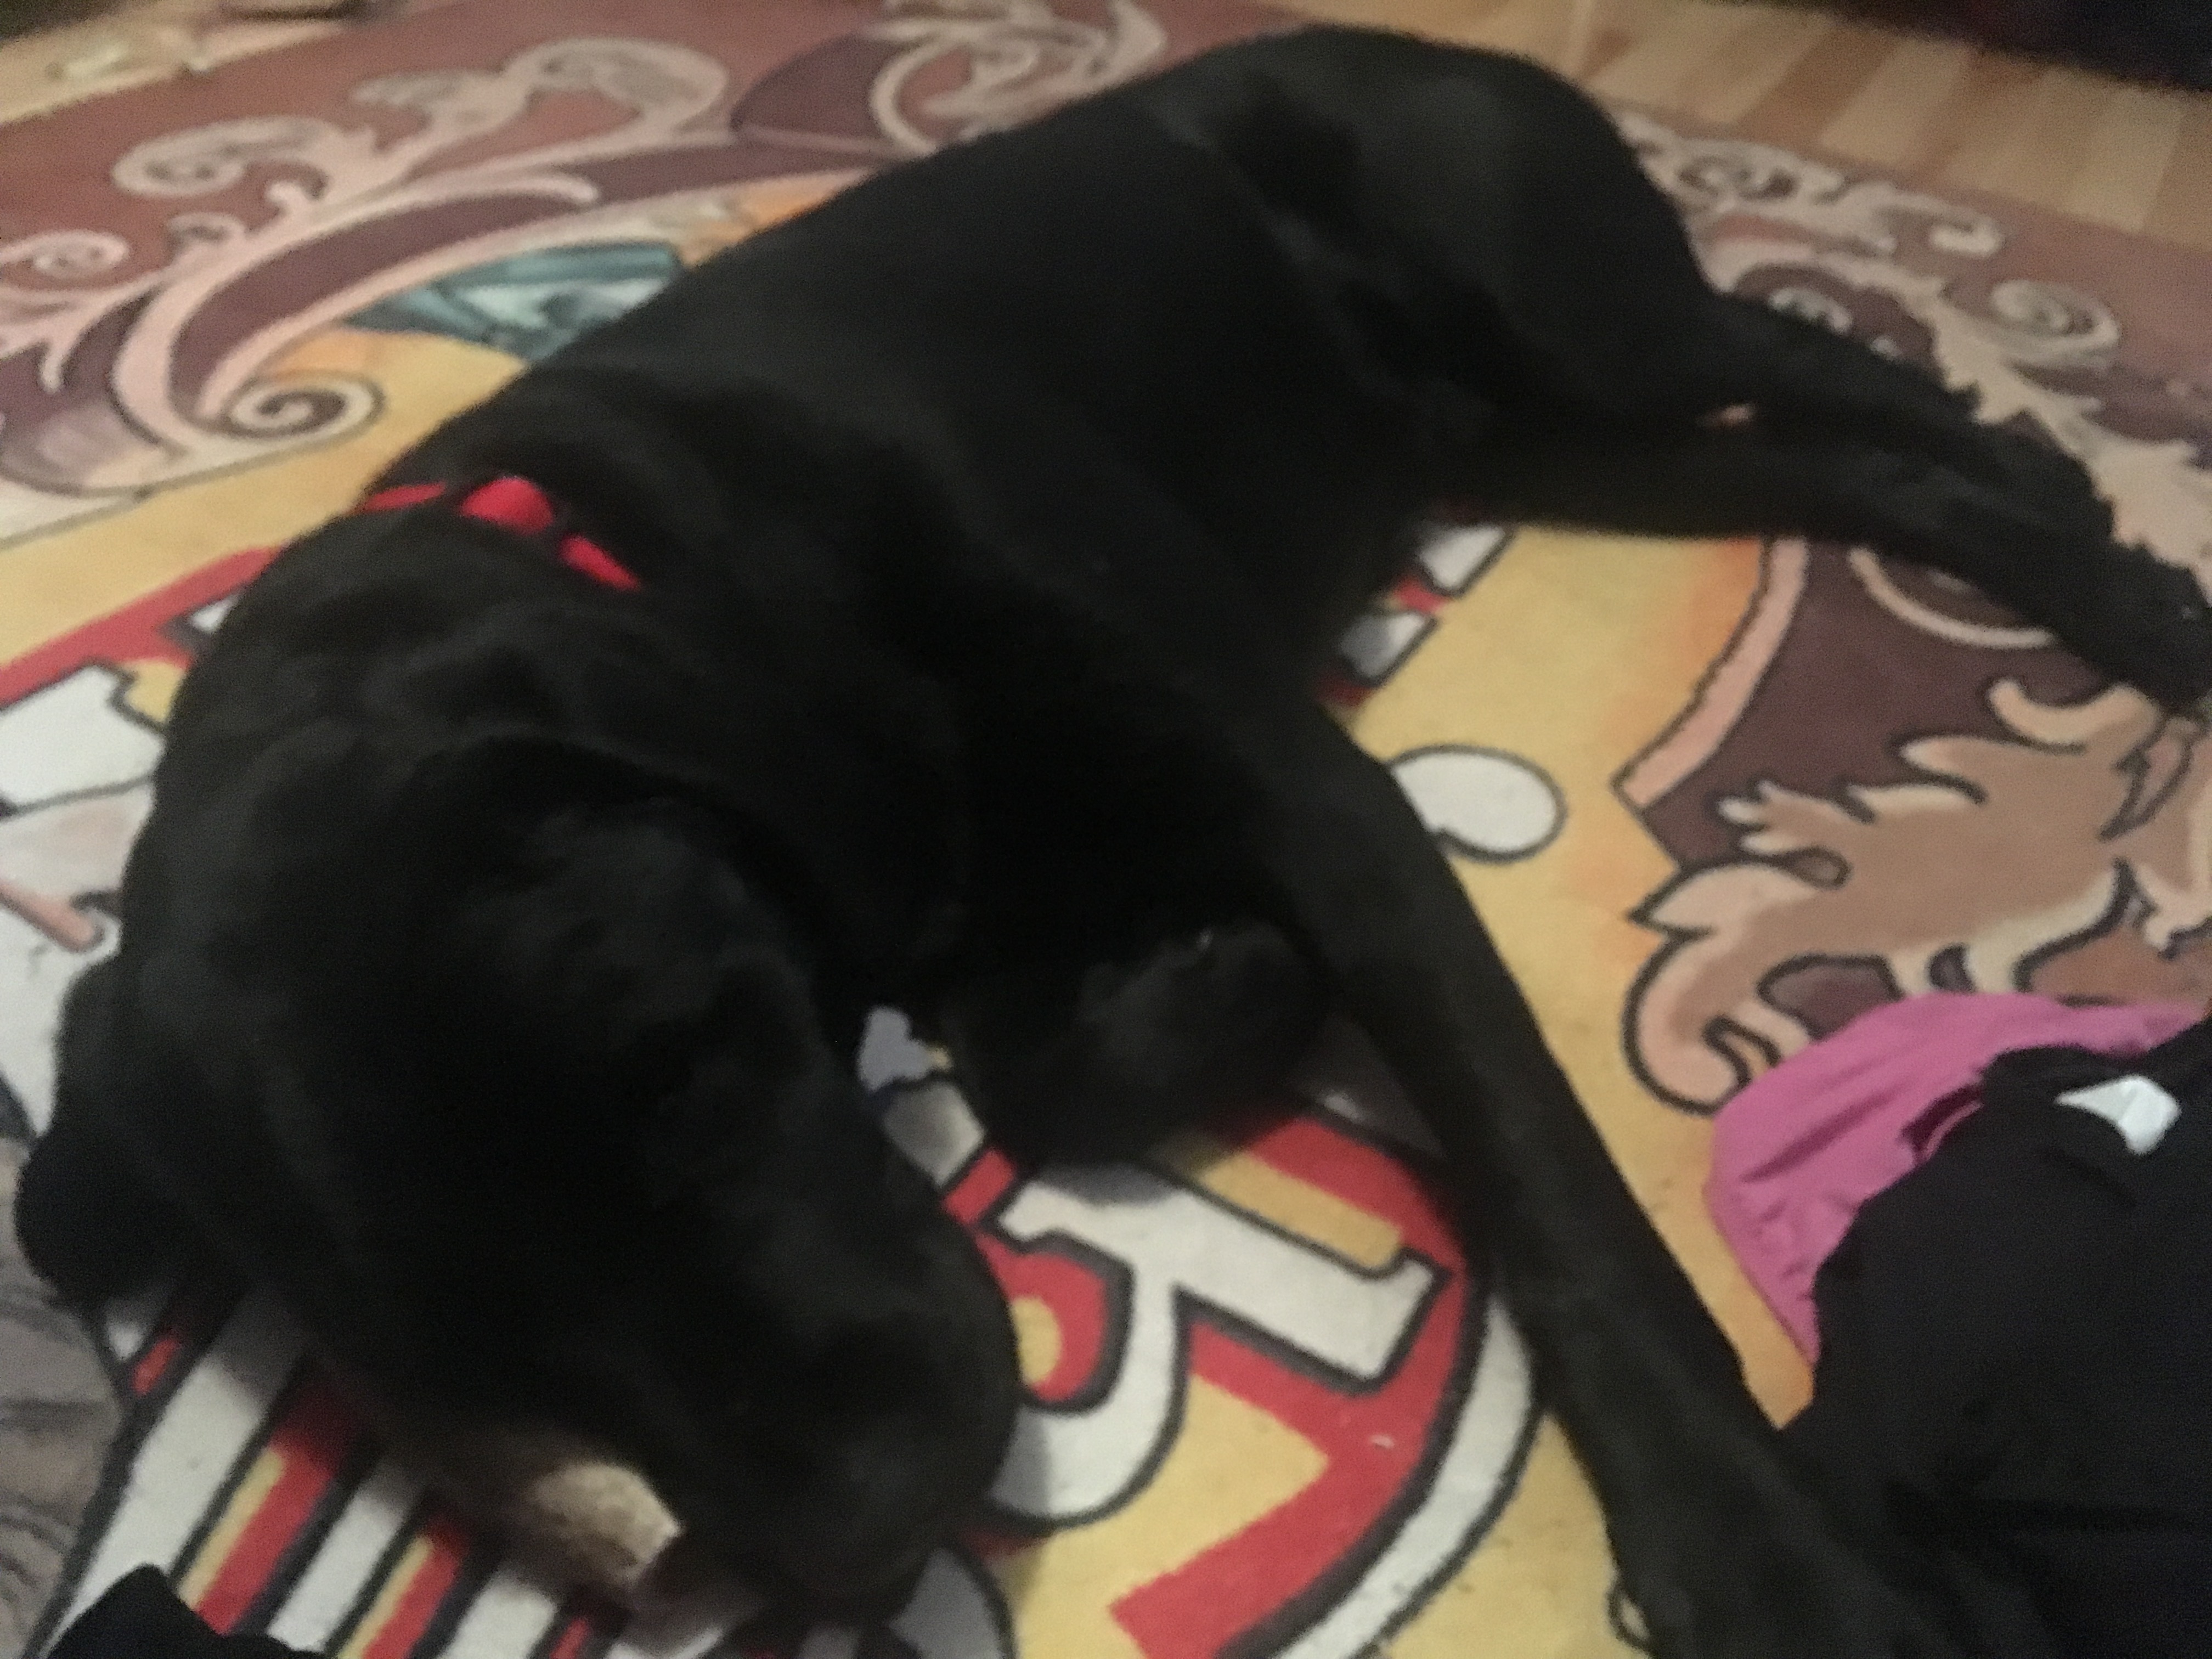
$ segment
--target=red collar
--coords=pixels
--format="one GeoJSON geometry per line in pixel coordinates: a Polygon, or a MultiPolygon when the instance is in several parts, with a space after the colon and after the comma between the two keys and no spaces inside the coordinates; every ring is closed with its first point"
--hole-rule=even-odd
{"type": "MultiPolygon", "coordinates": [[[[554,529],[560,518],[555,507],[540,487],[520,477],[502,476],[474,489],[459,500],[455,509],[463,516],[501,526],[526,535],[541,536],[554,529]]],[[[605,586],[626,592],[641,586],[635,575],[601,547],[579,534],[563,534],[553,548],[561,562],[605,586]]],[[[358,503],[356,512],[396,510],[441,500],[453,493],[454,486],[439,483],[404,484],[382,490],[358,503]]]]}

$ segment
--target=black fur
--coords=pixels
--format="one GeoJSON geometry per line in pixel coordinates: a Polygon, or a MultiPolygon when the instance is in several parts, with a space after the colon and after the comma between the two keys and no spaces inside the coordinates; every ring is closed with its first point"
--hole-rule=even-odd
{"type": "Polygon", "coordinates": [[[880,1601],[988,1485],[1018,1392],[1007,1322],[979,1257],[868,1119],[848,1066],[864,1011],[892,1001],[943,1033],[994,1128],[1025,1151],[1117,1152],[1287,1063],[1332,995],[1366,1025],[1454,1160],[1662,1655],[1711,1659],[1897,1659],[1950,1651],[1795,1486],[1728,1346],[1614,1170],[1449,869],[1398,790],[1308,696],[1342,625],[1395,569],[1426,507],[1447,495],[1528,518],[1683,534],[1793,531],[1868,542],[1972,579],[2114,673],[2177,705],[2212,687],[2212,628],[2189,577],[2119,545],[2081,469],[1863,349],[1707,288],[1674,215],[1592,105],[1522,61],[1324,28],[1231,48],[1036,123],[894,171],[727,253],[446,427],[388,481],[530,476],[644,579],[635,596],[593,586],[526,539],[432,507],[342,520],[295,544],[247,593],[186,685],[123,897],[124,944],[69,1007],[58,1117],[29,1170],[22,1231],[41,1269],[87,1299],[200,1254],[275,1284],[341,1360],[399,1401],[566,1427],[612,1442],[727,1561],[829,1604],[880,1601]]]}

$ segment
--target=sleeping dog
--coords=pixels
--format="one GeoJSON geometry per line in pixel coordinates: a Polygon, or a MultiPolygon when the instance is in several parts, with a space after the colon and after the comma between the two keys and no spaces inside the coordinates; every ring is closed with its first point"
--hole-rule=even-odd
{"type": "Polygon", "coordinates": [[[555,1428],[615,1447],[725,1564],[824,1608],[882,1607],[989,1484],[1019,1392],[1008,1318],[979,1255],[871,1119],[850,1063],[866,1011],[895,1004],[941,1038],[994,1137],[1021,1157],[1116,1157],[1289,1065],[1333,1001],[1363,1024],[1437,1136],[1605,1510],[1623,1576],[1662,1655],[1709,1659],[1900,1659],[1953,1650],[1793,1480],[1724,1341],[1613,1168],[1448,866],[1401,793],[1310,695],[1334,641],[1445,497],[1508,518],[1685,535],[1791,532],[1868,545],[1965,577],[2172,707],[2212,689],[2212,629],[2192,579],[2112,539],[2110,517],[2075,464],[1859,346],[1707,286],[1677,219],[1596,107],[1530,64],[1370,32],[1317,28],[1240,46],[867,182],[720,257],[445,427],[384,481],[390,493],[292,545],[242,599],[185,688],[121,900],[122,943],[68,1006],[56,1118],[28,1170],[21,1226],[34,1262],[76,1299],[211,1263],[274,1285],[332,1358],[398,1414],[555,1428]]]}

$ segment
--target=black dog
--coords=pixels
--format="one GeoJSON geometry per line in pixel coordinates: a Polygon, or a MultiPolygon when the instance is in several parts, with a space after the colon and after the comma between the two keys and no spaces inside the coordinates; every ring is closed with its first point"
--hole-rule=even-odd
{"type": "Polygon", "coordinates": [[[246,595],[185,688],[122,900],[123,945],[70,1005],[57,1120],[29,1169],[21,1224],[32,1257],[69,1294],[91,1299],[200,1254],[277,1285],[331,1352],[404,1407],[561,1425],[622,1449],[729,1563],[832,1605],[890,1595],[992,1476],[1018,1390],[1007,1321],[978,1256],[869,1119],[849,1065],[865,1010],[895,1002],[942,1032],[993,1131],[1022,1153],[1112,1154],[1285,1067],[1332,996],[1364,1023],[1443,1143],[1607,1511],[1626,1580],[1664,1655],[1712,1659],[1891,1659],[1950,1650],[1796,1487],[1722,1338],[1609,1162],[1458,885],[1401,793],[1308,695],[1343,625],[1398,566],[1432,502],[1472,497],[1502,516],[1685,534],[1786,530],[1868,543],[1966,577],[2172,705],[2212,688],[2212,623],[2191,579],[2111,539],[2109,516],[2075,465],[1860,348],[1707,287],[1675,217],[1595,107],[1528,64],[1363,32],[1317,29],[1229,49],[1005,135],[898,169],[723,256],[445,428],[386,481],[535,480],[642,583],[620,593],[560,566],[541,542],[428,505],[344,518],[294,545],[246,595]]]}

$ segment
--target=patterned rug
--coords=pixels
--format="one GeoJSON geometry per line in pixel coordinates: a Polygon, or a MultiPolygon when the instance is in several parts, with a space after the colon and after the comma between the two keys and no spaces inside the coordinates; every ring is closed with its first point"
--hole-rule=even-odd
{"type": "MultiPolygon", "coordinates": [[[[315,523],[434,422],[705,256],[878,167],[1024,116],[1268,20],[1210,0],[941,0],[878,10],[854,0],[468,0],[0,130],[0,1203],[50,1107],[52,1022],[67,982],[113,942],[107,911],[179,679],[267,545],[315,523]]],[[[1756,1072],[1878,1000],[1938,987],[2202,999],[2212,991],[2212,779],[2203,730],[2109,688],[1975,594],[1845,549],[1648,543],[1460,527],[1346,641],[1344,698],[1449,847],[1636,1187],[1723,1316],[1772,1410],[1802,1399],[1803,1369],[1721,1249],[1699,1200],[1710,1112],[1756,1072]]],[[[1597,1517],[1556,1434],[1538,1419],[1518,1340],[1443,1224],[1434,1163],[1356,1041],[1340,1034],[1280,1100],[1245,1103],[1134,1169],[1019,1179],[978,1140],[950,1085],[886,1022],[865,1057],[894,1128],[982,1236],[1013,1299],[1032,1395],[996,1494],[1002,1524],[939,1555],[915,1603],[884,1631],[808,1633],[803,1659],[1591,1658],[1620,1651],[1597,1517]]],[[[0,1233],[0,1656],[26,1650],[132,1565],[161,1565],[213,1622],[360,1659],[753,1654],[738,1601],[714,1597],[636,1628],[501,1558],[372,1445],[310,1369],[284,1316],[259,1300],[157,1299],[85,1327],[48,1309],[0,1233]]],[[[1978,386],[1992,417],[2039,423],[2087,460],[2135,533],[2179,562],[2212,566],[2212,288],[2203,256],[1623,114],[1626,130],[1692,219],[1715,275],[1978,386]]]]}

